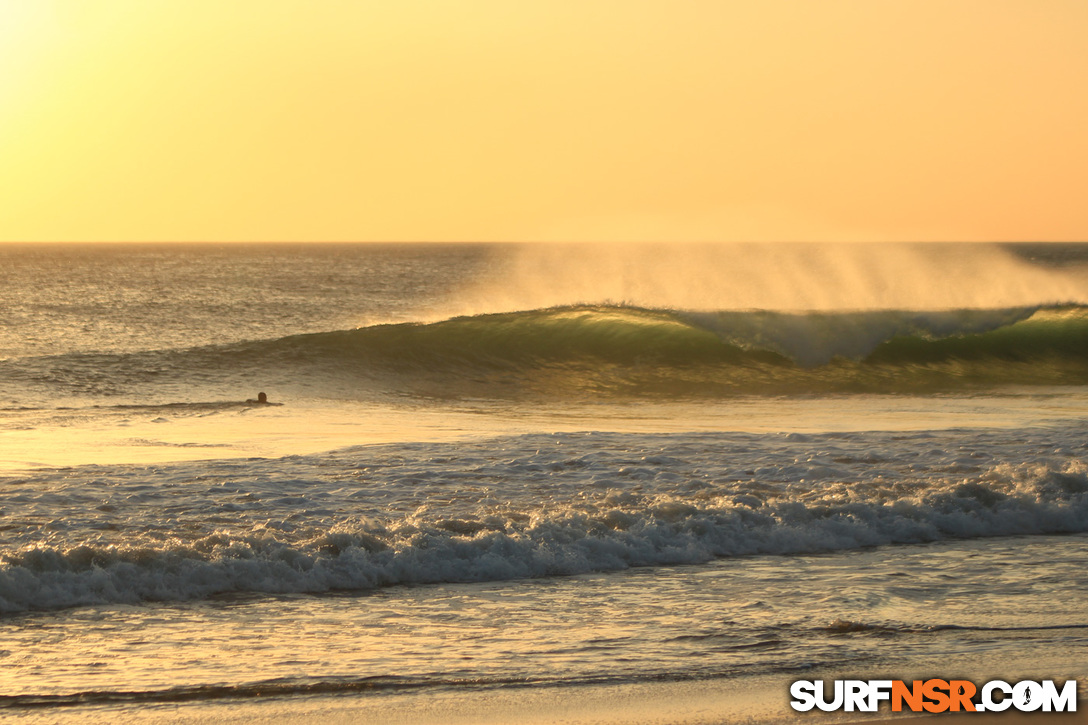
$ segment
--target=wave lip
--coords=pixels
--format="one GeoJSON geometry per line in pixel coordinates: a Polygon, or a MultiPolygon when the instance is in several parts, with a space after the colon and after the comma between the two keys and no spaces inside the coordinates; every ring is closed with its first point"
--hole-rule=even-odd
{"type": "Polygon", "coordinates": [[[656,310],[621,306],[576,306],[455,318],[433,323],[399,323],[202,348],[116,355],[73,355],[3,363],[0,375],[22,384],[54,386],[64,391],[114,396],[128,390],[161,389],[174,385],[180,390],[247,389],[254,380],[283,391],[304,380],[308,390],[321,388],[336,396],[415,395],[446,397],[573,396],[670,397],[859,392],[904,393],[982,389],[1011,385],[1080,385],[1088,383],[1088,307],[1068,306],[982,310],[829,312],[812,313],[656,310]]]}
{"type": "Polygon", "coordinates": [[[486,397],[520,394],[619,396],[711,396],[846,392],[911,393],[984,388],[1007,385],[1078,385],[1088,383],[1088,308],[1076,306],[942,311],[886,311],[821,313],[669,311],[615,306],[582,306],[457,318],[436,323],[387,325],[257,343],[247,354],[285,356],[356,379],[365,378],[409,391],[418,389],[486,397]]]}
{"type": "Polygon", "coordinates": [[[1017,355],[1075,351],[1082,352],[1088,341],[1088,308],[1073,306],[981,310],[824,312],[798,313],[766,311],[672,311],[620,306],[578,306],[453,318],[432,324],[405,323],[291,337],[251,344],[254,351],[315,358],[343,357],[376,362],[518,366],[589,359],[620,364],[660,363],[668,364],[789,362],[804,367],[817,367],[839,359],[891,363],[899,361],[884,348],[899,345],[906,361],[913,361],[909,347],[935,346],[927,357],[938,360],[942,355],[1009,356],[1019,343],[1034,342],[1034,347],[1016,350],[1017,355]]]}

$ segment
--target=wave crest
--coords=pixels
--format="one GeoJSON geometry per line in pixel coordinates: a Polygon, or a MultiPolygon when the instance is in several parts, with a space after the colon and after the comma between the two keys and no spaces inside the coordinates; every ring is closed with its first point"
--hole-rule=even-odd
{"type": "Polygon", "coordinates": [[[719,557],[759,554],[805,554],[871,546],[1008,535],[1088,532],[1088,477],[1079,465],[1065,469],[997,470],[986,480],[941,483],[914,490],[893,482],[867,484],[863,494],[837,485],[808,489],[796,484],[774,495],[757,484],[746,490],[724,490],[699,501],[679,494],[645,494],[616,490],[591,503],[515,511],[482,508],[452,517],[440,506],[433,512],[426,507],[400,520],[347,522],[295,534],[261,526],[245,532],[216,532],[194,540],[103,545],[85,543],[66,549],[43,544],[8,554],[0,566],[0,613],[96,604],[196,599],[234,592],[284,593],[362,590],[407,583],[470,582],[567,575],[642,566],[701,563],[719,557]]]}
{"type": "Polygon", "coordinates": [[[213,347],[107,356],[84,355],[31,359],[11,377],[113,393],[121,388],[175,378],[196,382],[241,378],[284,382],[301,378],[332,386],[339,395],[365,395],[388,392],[451,396],[503,397],[508,395],[701,396],[843,392],[927,392],[1014,385],[1060,385],[1088,383],[1088,307],[1069,306],[983,310],[810,313],[658,310],[619,306],[578,306],[453,318],[439,322],[390,324],[213,347]]]}

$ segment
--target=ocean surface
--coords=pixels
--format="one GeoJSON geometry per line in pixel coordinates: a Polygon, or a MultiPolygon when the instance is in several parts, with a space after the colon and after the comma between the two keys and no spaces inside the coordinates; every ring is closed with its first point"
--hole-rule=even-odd
{"type": "MultiPolygon", "coordinates": [[[[755,722],[788,719],[788,682],[804,678],[1085,678],[1088,644],[1088,245],[104,245],[0,245],[0,716],[34,722],[115,721],[141,714],[241,713],[233,707],[335,700],[361,713],[424,713],[429,707],[521,692],[615,692],[694,683],[764,693],[742,709],[755,722]]],[[[712,718],[742,717],[723,695],[712,718]]],[[[676,720],[695,722],[676,702],[676,720]]]]}

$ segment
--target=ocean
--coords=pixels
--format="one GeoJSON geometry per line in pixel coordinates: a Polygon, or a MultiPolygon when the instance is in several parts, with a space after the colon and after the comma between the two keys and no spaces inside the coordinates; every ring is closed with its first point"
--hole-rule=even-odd
{"type": "Polygon", "coordinates": [[[797,679],[1080,679],[1083,693],[1088,646],[1088,245],[752,245],[10,244],[0,248],[0,717],[29,722],[790,722],[788,683],[797,679]]]}

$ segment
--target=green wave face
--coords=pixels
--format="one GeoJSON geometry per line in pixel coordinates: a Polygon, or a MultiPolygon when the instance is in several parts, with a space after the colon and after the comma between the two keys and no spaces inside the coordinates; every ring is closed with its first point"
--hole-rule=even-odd
{"type": "Polygon", "coordinates": [[[743,395],[785,395],[860,392],[919,394],[993,389],[1004,386],[1088,384],[1088,308],[1076,306],[933,312],[897,311],[818,313],[670,311],[610,306],[581,306],[454,318],[430,324],[393,324],[220,346],[123,354],[76,354],[0,362],[0,377],[17,386],[42,385],[115,398],[129,392],[171,385],[187,400],[202,390],[234,390],[254,385],[296,388],[320,395],[354,398],[417,396],[451,398],[710,398],[743,395]]]}
{"type": "Polygon", "coordinates": [[[866,359],[873,363],[896,365],[953,361],[983,361],[1073,363],[1082,363],[1088,353],[1088,310],[1082,307],[1039,309],[1029,317],[988,331],[971,334],[955,334],[934,339],[909,336],[898,336],[881,343],[866,359]]]}
{"type": "Polygon", "coordinates": [[[711,331],[683,321],[672,313],[638,309],[586,307],[555,309],[457,318],[429,325],[402,325],[356,330],[357,342],[367,346],[369,354],[386,359],[423,361],[441,364],[451,362],[521,368],[560,363],[602,362],[620,365],[653,364],[671,366],[738,363],[749,357],[767,357],[725,342],[711,331]]]}
{"type": "Polygon", "coordinates": [[[919,393],[1018,385],[1076,385],[1088,383],[1088,309],[1077,307],[1027,308],[933,312],[892,311],[827,313],[685,312],[599,306],[562,308],[455,318],[436,323],[385,325],[255,343],[234,353],[310,366],[341,375],[362,375],[403,391],[426,390],[426,394],[489,396],[524,395],[593,395],[650,397],[857,392],[919,393]]]}

